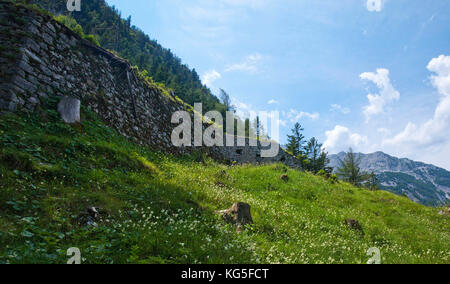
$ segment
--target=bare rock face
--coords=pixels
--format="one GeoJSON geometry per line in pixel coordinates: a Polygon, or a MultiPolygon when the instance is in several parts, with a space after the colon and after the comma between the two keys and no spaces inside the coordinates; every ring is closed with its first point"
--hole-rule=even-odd
{"type": "Polygon", "coordinates": [[[64,96],[59,103],[57,107],[63,121],[70,124],[76,123],[81,121],[80,116],[80,107],[81,105],[80,100],[73,98],[65,96],[64,96]]]}
{"type": "Polygon", "coordinates": [[[225,222],[237,225],[237,230],[238,232],[242,231],[242,227],[248,224],[253,224],[253,221],[251,215],[251,207],[248,203],[239,202],[234,204],[233,205],[230,209],[224,210],[219,212],[222,216],[225,222]]]}

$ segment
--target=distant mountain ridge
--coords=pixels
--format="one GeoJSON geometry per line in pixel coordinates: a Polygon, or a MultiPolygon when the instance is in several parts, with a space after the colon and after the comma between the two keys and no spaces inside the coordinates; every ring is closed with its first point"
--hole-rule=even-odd
{"type": "MultiPolygon", "coordinates": [[[[361,169],[368,172],[374,172],[379,179],[381,188],[399,195],[406,194],[411,200],[425,205],[438,206],[450,203],[450,172],[444,169],[432,165],[414,161],[404,158],[397,158],[381,152],[376,152],[371,154],[356,153],[361,160],[361,169]]],[[[329,166],[335,169],[339,166],[340,160],[344,159],[346,153],[342,152],[338,154],[330,155],[330,161],[329,166]]]]}

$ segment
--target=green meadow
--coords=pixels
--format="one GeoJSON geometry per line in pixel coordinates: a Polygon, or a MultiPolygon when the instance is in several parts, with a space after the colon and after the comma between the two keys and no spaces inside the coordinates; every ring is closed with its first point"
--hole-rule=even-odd
{"type": "Polygon", "coordinates": [[[24,113],[0,115],[0,263],[66,263],[70,257],[66,255],[67,249],[74,247],[80,248],[83,263],[323,263],[365,263],[369,260],[368,249],[374,247],[381,251],[381,263],[450,263],[450,216],[437,214],[442,208],[425,207],[400,196],[383,191],[375,191],[354,187],[346,183],[329,181],[322,177],[288,168],[281,164],[259,165],[230,165],[218,164],[200,153],[183,157],[178,157],[156,152],[133,143],[106,126],[86,109],[82,109],[82,124],[66,125],[59,118],[50,99],[48,109],[44,108],[34,114],[24,113]],[[250,204],[254,223],[238,233],[233,225],[227,224],[214,211],[230,208],[236,201],[250,204]],[[100,207],[100,218],[94,226],[86,223],[86,208],[90,206],[100,207]],[[352,229],[344,222],[348,219],[358,220],[362,229],[352,229]],[[279,178],[285,174],[290,178],[287,182],[279,178]]]}

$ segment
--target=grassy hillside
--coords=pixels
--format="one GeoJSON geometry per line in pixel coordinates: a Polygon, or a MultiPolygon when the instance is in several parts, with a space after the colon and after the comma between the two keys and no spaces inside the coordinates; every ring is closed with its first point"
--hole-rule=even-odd
{"type": "MultiPolygon", "coordinates": [[[[106,126],[85,109],[82,114],[83,123],[72,126],[63,124],[53,110],[42,110],[36,114],[7,114],[0,117],[0,263],[63,263],[67,262],[66,250],[71,247],[79,247],[86,263],[367,263],[366,250],[371,247],[381,248],[382,263],[450,263],[450,217],[438,215],[439,209],[426,207],[384,191],[372,192],[342,183],[332,184],[320,177],[286,168],[282,165],[250,166],[227,166],[217,164],[199,155],[180,158],[152,152],[128,141],[106,126]],[[228,208],[236,201],[248,202],[252,207],[252,213],[255,224],[239,235],[231,225],[225,224],[213,211],[228,208]],[[102,219],[96,227],[86,225],[84,213],[87,206],[100,206],[102,219]],[[363,232],[350,229],[343,222],[348,218],[357,219],[363,227],[363,232]],[[286,172],[289,177],[289,182],[281,181],[280,176],[286,172]]],[[[46,106],[50,109],[54,109],[56,101],[50,100],[46,106]]]]}

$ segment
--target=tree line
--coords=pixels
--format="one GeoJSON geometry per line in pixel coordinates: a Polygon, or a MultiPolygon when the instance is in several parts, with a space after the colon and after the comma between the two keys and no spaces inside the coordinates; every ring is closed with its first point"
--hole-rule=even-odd
{"type": "MultiPolygon", "coordinates": [[[[314,137],[308,140],[307,140],[303,134],[304,129],[298,121],[291,130],[292,134],[287,136],[288,140],[286,150],[302,162],[302,166],[304,170],[320,175],[331,177],[334,169],[328,166],[329,162],[328,154],[321,143],[314,137]]],[[[355,186],[361,187],[365,187],[371,190],[379,190],[379,180],[374,172],[368,173],[363,171],[360,166],[361,162],[360,156],[358,154],[354,153],[352,148],[350,148],[344,159],[339,161],[339,166],[334,170],[336,177],[343,181],[348,182],[355,186]]]]}
{"type": "Polygon", "coordinates": [[[307,140],[303,134],[304,129],[301,124],[297,122],[292,130],[292,134],[287,136],[288,140],[286,150],[293,155],[302,162],[302,168],[315,174],[323,171],[329,174],[331,173],[333,169],[327,166],[329,162],[328,153],[323,149],[323,145],[314,137],[308,140],[307,140]]]}

